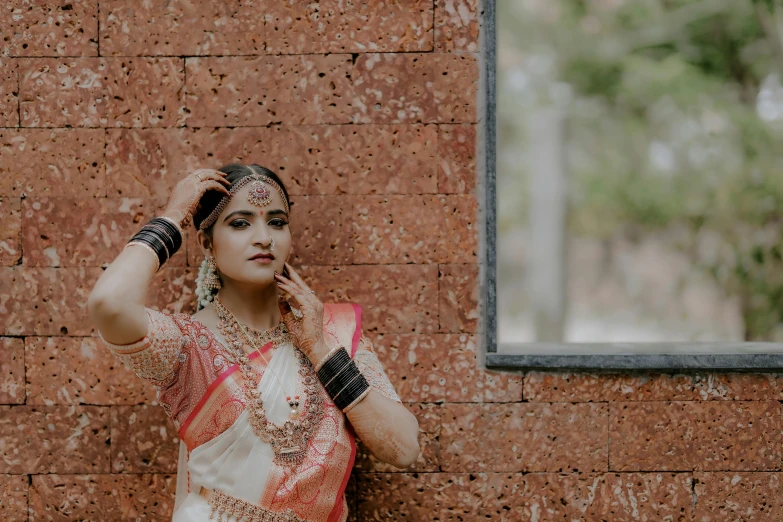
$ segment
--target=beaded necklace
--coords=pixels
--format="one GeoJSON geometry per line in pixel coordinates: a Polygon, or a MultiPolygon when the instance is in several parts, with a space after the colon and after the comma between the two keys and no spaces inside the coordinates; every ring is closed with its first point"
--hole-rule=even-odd
{"type": "MultiPolygon", "coordinates": [[[[298,395],[293,402],[291,396],[287,397],[293,418],[289,418],[281,427],[267,420],[255,374],[239,334],[240,330],[251,346],[261,354],[281,388],[282,384],[251,336],[244,327],[216,296],[213,302],[219,321],[218,327],[227,342],[228,348],[243,376],[242,387],[246,397],[249,414],[249,421],[254,432],[260,439],[271,444],[275,454],[274,460],[277,464],[293,466],[301,464],[306,454],[308,442],[324,415],[323,402],[319,388],[319,381],[311,362],[298,348],[292,347],[299,363],[298,373],[304,385],[307,404],[304,416],[299,419],[298,404],[298,395]]],[[[273,329],[258,333],[257,338],[279,345],[292,339],[282,323],[273,329]]]]}

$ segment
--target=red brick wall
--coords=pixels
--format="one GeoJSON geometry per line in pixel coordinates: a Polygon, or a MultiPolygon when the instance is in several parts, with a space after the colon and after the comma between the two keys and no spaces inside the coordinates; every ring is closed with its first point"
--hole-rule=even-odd
{"type": "MultiPolygon", "coordinates": [[[[477,8],[473,0],[372,2],[322,1],[317,13],[303,2],[244,1],[241,8],[203,0],[172,0],[165,9],[130,0],[50,3],[10,0],[3,5],[0,74],[0,520],[25,520],[34,520],[168,520],[173,503],[177,442],[173,426],[155,403],[153,390],[120,366],[97,342],[84,308],[92,284],[136,229],[165,203],[169,189],[190,170],[235,161],[262,163],[280,173],[293,195],[297,263],[324,300],[351,300],[365,306],[365,325],[398,391],[420,420],[422,455],[414,467],[401,474],[361,452],[350,487],[357,520],[781,520],[781,410],[783,380],[776,376],[732,375],[669,376],[501,374],[477,369],[478,259],[475,145],[479,65],[477,8]]],[[[177,311],[194,311],[193,281],[200,256],[191,239],[162,270],[150,292],[150,305],[177,311]]]]}
{"type": "MultiPolygon", "coordinates": [[[[421,418],[424,451],[415,471],[438,472],[441,466],[440,419],[448,403],[519,400],[521,381],[476,370],[477,202],[474,195],[478,75],[478,20],[475,2],[416,0],[365,2],[327,0],[317,4],[291,1],[247,0],[242,2],[99,0],[44,2],[8,0],[0,8],[0,370],[0,520],[168,520],[172,509],[178,444],[174,427],[155,403],[154,390],[125,369],[97,342],[84,305],[95,280],[137,228],[164,206],[172,186],[191,170],[235,161],[260,163],[280,173],[292,195],[297,263],[324,300],[350,300],[364,305],[366,326],[402,397],[421,418]]],[[[194,280],[201,258],[191,235],[182,251],[164,267],[151,288],[148,305],[175,311],[194,312],[194,280]]],[[[398,480],[362,453],[351,486],[353,504],[361,497],[361,521],[379,517],[383,509],[397,509],[396,500],[375,495],[376,480],[398,480]]]]}

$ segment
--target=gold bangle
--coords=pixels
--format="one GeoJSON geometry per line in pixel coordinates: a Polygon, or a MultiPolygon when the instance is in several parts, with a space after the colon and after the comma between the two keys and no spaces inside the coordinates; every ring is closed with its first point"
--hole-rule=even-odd
{"type": "Polygon", "coordinates": [[[372,389],[372,386],[370,386],[355,399],[352,403],[345,407],[342,411],[346,414],[362,400],[367,396],[372,389]]]}
{"type": "Polygon", "coordinates": [[[141,242],[132,241],[127,243],[123,249],[123,250],[127,248],[132,245],[137,245],[143,247],[153,254],[156,262],[155,272],[159,271],[160,265],[160,261],[158,255],[152,247],[145,243],[141,242]]]}

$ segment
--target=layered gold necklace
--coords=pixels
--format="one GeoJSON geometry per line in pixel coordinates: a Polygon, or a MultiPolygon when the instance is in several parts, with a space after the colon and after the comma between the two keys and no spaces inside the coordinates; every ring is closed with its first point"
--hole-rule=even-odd
{"type": "Polygon", "coordinates": [[[298,407],[299,403],[299,396],[286,396],[291,409],[288,420],[281,426],[276,425],[267,419],[258,385],[257,375],[245,350],[242,336],[262,356],[273,376],[284,391],[282,384],[259,348],[272,341],[277,346],[285,342],[290,342],[291,338],[283,323],[272,329],[250,335],[247,330],[223,304],[216,295],[213,302],[219,321],[218,326],[227,343],[227,347],[231,353],[242,374],[242,386],[246,399],[251,427],[258,438],[272,445],[275,455],[274,459],[277,464],[293,466],[301,464],[306,455],[308,442],[324,415],[323,404],[316,372],[307,356],[294,346],[293,350],[298,360],[299,372],[304,387],[306,400],[305,414],[300,418],[298,407]]]}

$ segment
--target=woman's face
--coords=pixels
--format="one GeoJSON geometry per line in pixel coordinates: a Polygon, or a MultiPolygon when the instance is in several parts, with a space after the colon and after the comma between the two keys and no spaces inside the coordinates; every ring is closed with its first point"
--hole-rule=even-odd
{"type": "MultiPolygon", "coordinates": [[[[274,272],[282,273],[291,250],[292,241],[289,226],[289,217],[285,210],[284,200],[273,186],[265,184],[271,195],[271,201],[268,205],[260,207],[250,203],[248,199],[248,194],[255,182],[251,182],[234,195],[213,226],[212,249],[221,277],[241,282],[255,284],[268,284],[274,281],[274,272]],[[272,258],[254,258],[254,256],[271,254],[272,258]]],[[[203,238],[199,236],[203,246],[203,238]]]]}

